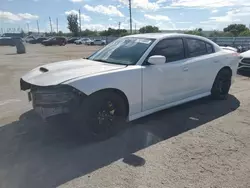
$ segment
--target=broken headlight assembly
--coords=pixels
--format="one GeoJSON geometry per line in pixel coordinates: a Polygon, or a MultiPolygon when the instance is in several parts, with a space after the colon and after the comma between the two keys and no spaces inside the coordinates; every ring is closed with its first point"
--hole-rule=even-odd
{"type": "Polygon", "coordinates": [[[33,105],[37,106],[38,105],[46,105],[61,104],[65,104],[76,100],[80,98],[81,93],[77,90],[69,86],[51,86],[49,87],[33,87],[30,92],[31,92],[31,98],[33,102],[33,105]]]}

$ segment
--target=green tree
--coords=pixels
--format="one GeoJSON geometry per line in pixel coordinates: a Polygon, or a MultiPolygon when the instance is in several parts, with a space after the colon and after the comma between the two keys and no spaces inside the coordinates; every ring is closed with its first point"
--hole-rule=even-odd
{"type": "Polygon", "coordinates": [[[123,29],[118,29],[108,28],[108,30],[101,31],[100,34],[102,36],[124,36],[128,34],[127,30],[123,29]]]}
{"type": "Polygon", "coordinates": [[[250,30],[247,30],[242,32],[238,35],[241,36],[248,36],[249,38],[250,34],[250,30]]]}
{"type": "Polygon", "coordinates": [[[61,31],[59,31],[58,34],[58,36],[63,36],[63,32],[61,31]]]}
{"type": "Polygon", "coordinates": [[[224,27],[224,32],[229,32],[233,34],[235,36],[237,36],[241,33],[247,30],[250,30],[245,26],[247,25],[241,24],[232,24],[230,25],[225,28],[224,27]]]}
{"type": "Polygon", "coordinates": [[[155,33],[160,32],[159,28],[155,26],[148,25],[148,26],[143,27],[139,29],[139,32],[142,33],[155,33]]]}
{"type": "Polygon", "coordinates": [[[192,30],[184,32],[185,34],[189,34],[194,35],[203,36],[202,31],[202,29],[200,28],[198,29],[192,30]]]}
{"type": "Polygon", "coordinates": [[[78,15],[76,14],[71,14],[67,16],[68,25],[68,29],[72,32],[74,36],[78,36],[79,31],[78,22],[78,15]]]}
{"type": "Polygon", "coordinates": [[[83,31],[79,34],[82,36],[97,36],[98,34],[98,32],[96,31],[92,31],[87,29],[83,31]]]}

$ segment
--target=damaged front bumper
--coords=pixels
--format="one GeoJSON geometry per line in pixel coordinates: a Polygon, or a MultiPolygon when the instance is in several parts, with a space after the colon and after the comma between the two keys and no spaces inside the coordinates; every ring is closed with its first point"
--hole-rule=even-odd
{"type": "Polygon", "coordinates": [[[32,104],[34,109],[41,117],[45,119],[51,116],[59,115],[60,114],[73,113],[78,109],[79,109],[81,102],[86,96],[85,94],[68,85],[46,86],[38,86],[32,85],[26,82],[21,79],[20,84],[21,90],[29,90],[28,95],[29,101],[32,101],[32,104]]]}

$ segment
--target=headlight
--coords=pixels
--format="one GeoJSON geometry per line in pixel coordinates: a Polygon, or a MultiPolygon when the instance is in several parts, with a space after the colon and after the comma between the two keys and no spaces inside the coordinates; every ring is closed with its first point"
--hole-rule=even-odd
{"type": "Polygon", "coordinates": [[[35,88],[35,89],[31,91],[33,103],[34,105],[38,105],[55,104],[61,104],[66,103],[73,99],[75,95],[72,88],[64,87],[47,87],[49,88],[43,87],[38,87],[40,88],[35,88]]]}

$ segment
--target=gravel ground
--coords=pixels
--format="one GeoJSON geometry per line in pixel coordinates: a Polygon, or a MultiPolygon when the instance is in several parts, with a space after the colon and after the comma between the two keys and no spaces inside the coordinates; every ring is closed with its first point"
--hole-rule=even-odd
{"type": "Polygon", "coordinates": [[[45,123],[32,111],[25,92],[21,92],[19,88],[19,78],[27,71],[39,65],[50,62],[83,57],[89,55],[99,47],[90,47],[70,45],[63,47],[45,47],[38,45],[27,45],[27,54],[15,55],[15,49],[10,47],[0,47],[0,84],[1,88],[0,97],[0,188],[48,188],[52,187],[71,188],[121,187],[132,188],[158,188],[162,187],[167,188],[250,188],[250,84],[248,76],[238,76],[231,90],[231,95],[227,101],[213,101],[208,98],[201,99],[181,106],[162,111],[129,123],[127,129],[115,137],[102,142],[95,142],[87,132],[81,134],[70,122],[66,122],[62,118],[62,122],[52,125],[45,123]]]}

